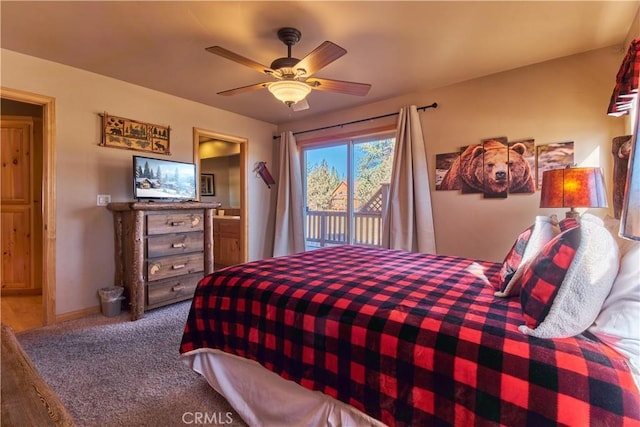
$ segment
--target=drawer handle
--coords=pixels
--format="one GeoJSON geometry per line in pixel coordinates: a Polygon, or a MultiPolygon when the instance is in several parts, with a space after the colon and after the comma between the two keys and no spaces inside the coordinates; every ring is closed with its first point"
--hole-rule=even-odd
{"type": "Polygon", "coordinates": [[[191,225],[194,226],[198,225],[200,222],[200,217],[198,216],[194,216],[191,221],[191,225]]]}
{"type": "Polygon", "coordinates": [[[153,264],[150,269],[150,275],[153,275],[160,271],[161,266],[157,264],[153,264]]]}
{"type": "Polygon", "coordinates": [[[172,246],[172,248],[184,248],[187,246],[183,243],[173,243],[172,246]]]}
{"type": "Polygon", "coordinates": [[[184,264],[179,264],[177,265],[172,265],[171,269],[172,268],[174,270],[182,269],[186,267],[186,265],[184,264]]]}
{"type": "Polygon", "coordinates": [[[171,226],[181,226],[185,225],[185,222],[183,221],[172,221],[171,224],[171,226]]]}
{"type": "Polygon", "coordinates": [[[185,289],[185,285],[181,284],[174,285],[171,289],[172,292],[179,292],[185,289]]]}

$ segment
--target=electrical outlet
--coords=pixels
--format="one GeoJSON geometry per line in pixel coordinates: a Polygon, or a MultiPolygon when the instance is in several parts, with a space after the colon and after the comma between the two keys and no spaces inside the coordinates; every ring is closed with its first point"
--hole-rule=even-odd
{"type": "Polygon", "coordinates": [[[98,194],[97,197],[97,206],[107,206],[111,201],[111,197],[110,195],[98,194]]]}

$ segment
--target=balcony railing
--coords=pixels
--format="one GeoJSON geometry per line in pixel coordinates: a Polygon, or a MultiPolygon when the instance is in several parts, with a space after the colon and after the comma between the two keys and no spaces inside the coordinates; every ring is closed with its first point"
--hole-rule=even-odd
{"type": "MultiPolygon", "coordinates": [[[[305,232],[306,240],[306,245],[308,249],[328,246],[339,245],[348,243],[348,232],[347,213],[338,211],[306,211],[306,228],[305,232]]],[[[356,245],[377,247],[381,246],[381,212],[357,212],[353,214],[353,239],[352,243],[356,245]]]]}

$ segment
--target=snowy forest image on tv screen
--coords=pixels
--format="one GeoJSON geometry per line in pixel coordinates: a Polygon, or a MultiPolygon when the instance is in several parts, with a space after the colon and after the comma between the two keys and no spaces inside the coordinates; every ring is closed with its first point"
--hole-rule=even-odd
{"type": "Polygon", "coordinates": [[[145,199],[194,200],[196,196],[195,165],[194,164],[148,158],[137,156],[133,156],[134,172],[134,196],[138,199],[145,199]]]}

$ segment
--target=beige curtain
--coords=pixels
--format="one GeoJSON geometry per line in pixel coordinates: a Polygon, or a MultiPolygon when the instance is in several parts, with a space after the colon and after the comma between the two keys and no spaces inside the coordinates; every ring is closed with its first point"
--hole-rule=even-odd
{"type": "Polygon", "coordinates": [[[305,251],[303,221],[303,210],[304,204],[303,200],[300,158],[295,138],[292,132],[282,132],[280,142],[280,163],[276,207],[275,232],[273,256],[282,256],[305,251]]]}
{"type": "Polygon", "coordinates": [[[388,201],[383,211],[382,226],[383,233],[382,238],[383,247],[394,249],[401,249],[414,252],[435,253],[435,240],[430,193],[429,176],[424,139],[420,120],[416,106],[411,106],[400,109],[396,133],[394,156],[388,201]]]}

